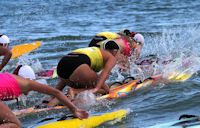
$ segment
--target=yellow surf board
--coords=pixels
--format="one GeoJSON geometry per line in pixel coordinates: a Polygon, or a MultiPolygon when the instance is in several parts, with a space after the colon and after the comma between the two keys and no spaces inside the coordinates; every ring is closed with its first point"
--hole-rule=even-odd
{"type": "Polygon", "coordinates": [[[183,82],[187,80],[192,77],[193,74],[188,73],[184,73],[176,74],[178,73],[173,73],[168,77],[168,81],[169,80],[173,82],[183,82]]]}
{"type": "Polygon", "coordinates": [[[76,118],[67,120],[59,121],[54,122],[39,126],[35,127],[38,128],[69,128],[67,127],[74,128],[93,128],[98,126],[106,122],[111,121],[120,120],[125,117],[126,117],[126,116],[129,112],[129,111],[125,109],[121,109],[113,112],[106,113],[99,115],[92,116],[87,119],[79,120],[81,119],[76,118]]]}
{"type": "Polygon", "coordinates": [[[128,82],[130,83],[124,84],[122,85],[113,89],[111,89],[110,93],[96,98],[98,99],[96,100],[109,99],[116,99],[122,97],[124,97],[128,95],[132,92],[132,90],[137,83],[137,80],[133,80],[133,81],[128,82]]]}
{"type": "MultiPolygon", "coordinates": [[[[96,100],[111,99],[116,99],[127,96],[128,95],[143,88],[147,87],[153,84],[154,80],[152,79],[148,79],[139,84],[134,80],[129,82],[130,83],[124,84],[111,90],[110,93],[96,98],[96,100]]],[[[37,109],[31,108],[20,110],[14,111],[15,115],[19,117],[29,114],[34,113],[46,111],[57,109],[61,109],[66,107],[64,106],[55,106],[57,107],[45,108],[37,109]]],[[[183,73],[181,74],[173,73],[175,74],[171,74],[168,78],[169,81],[174,82],[183,82],[187,80],[191,77],[192,77],[192,74],[183,73]]]]}
{"type": "Polygon", "coordinates": [[[21,56],[36,49],[41,46],[41,42],[39,41],[35,41],[37,42],[22,44],[14,46],[13,47],[11,50],[12,54],[12,58],[11,56],[12,59],[16,59],[16,58],[21,56]]]}
{"type": "Polygon", "coordinates": [[[154,80],[152,79],[148,79],[144,81],[141,83],[136,85],[138,86],[135,87],[135,91],[139,91],[138,90],[149,86],[153,84],[154,80]]]}

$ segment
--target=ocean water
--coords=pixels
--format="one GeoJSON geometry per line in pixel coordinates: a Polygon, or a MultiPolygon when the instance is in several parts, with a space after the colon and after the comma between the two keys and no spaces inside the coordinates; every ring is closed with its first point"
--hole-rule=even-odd
{"type": "MultiPolygon", "coordinates": [[[[182,0],[161,1],[161,0],[111,0],[91,1],[77,0],[22,0],[18,1],[10,0],[0,0],[0,32],[8,35],[11,40],[11,45],[14,45],[39,40],[43,42],[41,47],[35,51],[16,60],[12,60],[8,65],[8,70],[17,63],[27,63],[32,65],[36,68],[48,69],[56,66],[61,57],[74,49],[87,46],[90,41],[95,34],[102,31],[108,31],[117,32],[122,29],[127,28],[133,31],[142,33],[145,38],[145,44],[142,52],[142,56],[153,54],[177,57],[187,56],[191,57],[198,58],[200,54],[199,48],[200,30],[199,26],[200,24],[200,2],[197,0],[192,1],[182,0]]],[[[165,85],[160,85],[146,89],[136,94],[115,102],[107,108],[101,108],[101,112],[111,109],[128,108],[132,110],[128,117],[123,122],[112,125],[107,125],[104,127],[135,128],[141,128],[164,122],[175,120],[182,114],[193,114],[200,115],[199,106],[200,104],[199,99],[200,82],[198,73],[186,82],[180,83],[172,83],[165,85]]],[[[36,120],[44,118],[44,115],[33,115],[21,119],[24,127],[28,127],[34,124],[36,120]]],[[[50,85],[54,86],[58,80],[47,80],[50,85]]],[[[198,64],[199,60],[194,61],[195,69],[199,69],[198,64]]],[[[32,97],[36,96],[36,98],[32,98],[31,101],[39,100],[34,92],[32,97]]],[[[119,76],[111,79],[118,80],[119,76]]],[[[45,116],[50,116],[50,114],[46,114],[45,116]]]]}

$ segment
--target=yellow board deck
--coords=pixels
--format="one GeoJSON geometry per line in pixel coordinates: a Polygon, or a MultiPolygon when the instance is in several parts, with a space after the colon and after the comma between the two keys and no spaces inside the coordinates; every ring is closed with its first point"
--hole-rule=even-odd
{"type": "Polygon", "coordinates": [[[72,128],[93,128],[98,126],[106,122],[111,121],[120,120],[125,117],[126,117],[126,116],[129,112],[129,111],[125,109],[121,109],[121,110],[114,111],[112,112],[104,113],[100,115],[95,115],[90,117],[86,119],[81,120],[77,118],[60,121],[57,121],[50,123],[35,127],[38,128],[69,128],[67,127],[72,128]]]}
{"type": "Polygon", "coordinates": [[[21,56],[34,50],[41,46],[41,42],[39,41],[35,41],[37,42],[22,44],[14,46],[13,47],[11,50],[12,54],[12,57],[10,58],[15,59],[21,56]]]}

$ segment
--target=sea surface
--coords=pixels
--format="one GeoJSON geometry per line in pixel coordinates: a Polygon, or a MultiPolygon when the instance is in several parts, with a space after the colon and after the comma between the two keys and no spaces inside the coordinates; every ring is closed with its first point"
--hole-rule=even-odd
{"type": "MultiPolygon", "coordinates": [[[[142,51],[142,56],[153,54],[170,57],[179,58],[189,57],[191,59],[195,58],[193,69],[194,76],[185,82],[161,84],[147,88],[137,93],[126,98],[120,99],[109,105],[99,108],[101,112],[110,111],[123,108],[127,108],[132,111],[122,122],[111,125],[101,126],[110,128],[143,128],[157,124],[176,120],[181,114],[191,114],[200,115],[200,99],[200,79],[197,71],[200,66],[198,57],[200,56],[200,33],[200,0],[195,0],[191,1],[185,0],[171,0],[169,1],[157,0],[87,0],[18,0],[0,0],[0,33],[6,34],[11,39],[11,46],[23,43],[31,42],[39,40],[42,41],[42,46],[38,49],[16,60],[11,60],[5,69],[11,72],[13,68],[19,64],[29,64],[36,70],[45,70],[56,66],[60,58],[72,50],[77,48],[86,47],[95,34],[102,31],[106,31],[117,32],[125,28],[132,30],[130,31],[138,32],[144,35],[145,39],[145,44],[142,51]]],[[[50,113],[29,115],[21,119],[24,128],[34,125],[36,122],[52,115],[57,116],[66,112],[62,112],[58,113],[50,113]]],[[[41,100],[42,95],[33,92],[30,97],[27,105],[32,106],[41,100]]],[[[107,81],[120,80],[123,78],[119,72],[116,77],[112,77],[107,81]]],[[[46,80],[53,87],[58,82],[58,78],[53,80],[46,80]]],[[[16,104],[11,104],[12,108],[16,108],[16,104]]]]}

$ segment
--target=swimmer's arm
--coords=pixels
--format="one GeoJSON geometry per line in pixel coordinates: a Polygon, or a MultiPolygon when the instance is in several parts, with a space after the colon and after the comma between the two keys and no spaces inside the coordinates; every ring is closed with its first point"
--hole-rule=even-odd
{"type": "Polygon", "coordinates": [[[30,87],[30,91],[33,90],[31,91],[36,91],[42,93],[54,96],[55,97],[62,103],[63,103],[63,105],[67,106],[73,113],[76,108],[77,110],[77,108],[64,94],[60,91],[52,87],[41,84],[34,81],[30,81],[31,84],[29,85],[30,87]]]}
{"type": "Polygon", "coordinates": [[[7,64],[10,59],[12,55],[11,51],[7,50],[9,49],[4,48],[0,48],[0,56],[4,56],[4,57],[0,66],[0,70],[2,70],[5,65],[7,64]]]}
{"type": "Polygon", "coordinates": [[[95,88],[96,89],[91,90],[95,93],[96,92],[102,87],[108,91],[109,93],[108,87],[104,87],[105,84],[104,84],[110,73],[112,69],[115,65],[116,64],[116,60],[114,56],[112,56],[109,52],[108,55],[107,54],[104,61],[106,62],[104,68],[100,74],[98,80],[97,84],[95,88]]]}
{"type": "Polygon", "coordinates": [[[30,81],[29,86],[29,88],[30,92],[31,90],[46,94],[51,95],[57,98],[61,103],[69,108],[74,114],[76,116],[81,119],[86,118],[88,117],[88,113],[86,111],[78,109],[64,94],[60,91],[52,87],[41,84],[34,81],[30,81]]]}

